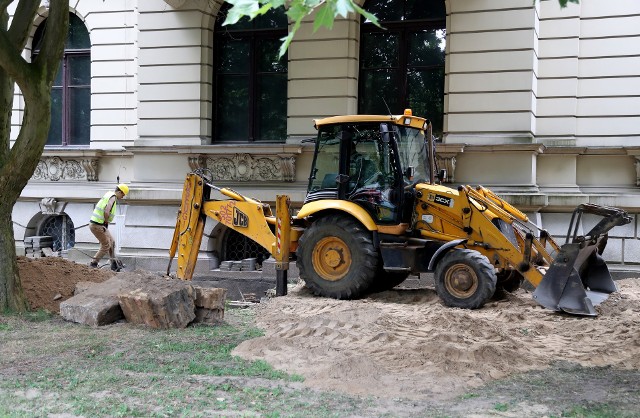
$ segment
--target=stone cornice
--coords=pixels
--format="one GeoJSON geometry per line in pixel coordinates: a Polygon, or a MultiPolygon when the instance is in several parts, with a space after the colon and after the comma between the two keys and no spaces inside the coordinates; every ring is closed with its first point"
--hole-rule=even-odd
{"type": "Polygon", "coordinates": [[[192,154],[215,155],[231,155],[236,154],[240,151],[252,154],[270,155],[289,154],[302,154],[303,146],[299,144],[253,144],[239,143],[237,144],[203,145],[193,146],[162,146],[154,147],[150,146],[138,147],[126,147],[126,151],[136,154],[162,154],[166,153],[173,154],[192,154]]]}

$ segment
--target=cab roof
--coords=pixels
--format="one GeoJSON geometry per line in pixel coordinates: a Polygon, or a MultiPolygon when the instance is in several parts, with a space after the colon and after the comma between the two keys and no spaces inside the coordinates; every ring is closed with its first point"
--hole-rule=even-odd
{"type": "Polygon", "coordinates": [[[419,129],[426,129],[427,121],[426,119],[420,117],[404,114],[406,115],[351,115],[335,116],[314,120],[314,125],[317,129],[321,126],[326,125],[350,123],[384,122],[388,122],[402,126],[410,126],[419,129]]]}

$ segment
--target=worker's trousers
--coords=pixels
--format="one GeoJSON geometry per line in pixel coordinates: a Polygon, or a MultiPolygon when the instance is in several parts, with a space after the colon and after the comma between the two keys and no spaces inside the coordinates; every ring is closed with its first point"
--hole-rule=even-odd
{"type": "Polygon", "coordinates": [[[111,260],[115,259],[115,241],[113,237],[105,226],[96,224],[91,222],[89,225],[90,230],[97,239],[100,244],[100,248],[95,255],[93,259],[94,262],[99,262],[104,256],[108,254],[111,260]]]}

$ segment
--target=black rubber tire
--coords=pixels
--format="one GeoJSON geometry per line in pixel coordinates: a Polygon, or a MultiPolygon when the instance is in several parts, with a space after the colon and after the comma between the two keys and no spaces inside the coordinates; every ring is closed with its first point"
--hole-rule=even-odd
{"type": "Polygon", "coordinates": [[[305,282],[306,286],[316,295],[338,299],[353,299],[361,297],[369,293],[373,283],[377,269],[379,257],[372,243],[372,234],[354,219],[347,216],[334,214],[315,220],[299,239],[297,253],[297,265],[300,276],[305,282]],[[323,259],[339,260],[338,268],[343,272],[343,276],[330,277],[328,272],[323,277],[323,268],[325,272],[331,268],[330,263],[324,263],[320,266],[314,265],[314,257],[317,263],[322,263],[323,259]],[[330,247],[326,241],[337,243],[341,252],[350,252],[344,255],[345,262],[342,258],[344,256],[330,247]]]}
{"type": "Polygon", "coordinates": [[[437,265],[434,274],[436,291],[444,304],[448,306],[469,309],[477,309],[483,306],[495,293],[497,279],[494,268],[486,257],[474,250],[462,249],[454,249],[443,256],[437,265]]]}
{"type": "Polygon", "coordinates": [[[382,262],[380,262],[374,281],[370,290],[373,293],[382,292],[388,290],[390,290],[405,281],[408,277],[410,273],[408,272],[389,272],[385,271],[382,267],[382,262]]]}
{"type": "Polygon", "coordinates": [[[520,288],[524,280],[522,274],[515,270],[507,270],[500,272],[497,276],[497,288],[511,293],[514,292],[520,288]]]}

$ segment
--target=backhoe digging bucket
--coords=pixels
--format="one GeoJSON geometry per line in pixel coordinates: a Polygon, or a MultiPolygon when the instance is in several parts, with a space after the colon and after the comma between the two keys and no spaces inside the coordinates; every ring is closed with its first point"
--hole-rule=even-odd
{"type": "Polygon", "coordinates": [[[545,308],[577,315],[596,316],[595,306],[607,299],[609,294],[618,290],[606,264],[601,255],[606,245],[608,237],[606,233],[613,227],[629,223],[631,219],[625,212],[619,209],[586,204],[578,207],[574,212],[567,237],[567,242],[562,247],[540,283],[533,294],[533,298],[545,308]],[[605,216],[586,236],[576,236],[577,226],[582,213],[589,213],[605,216]],[[571,239],[571,230],[574,229],[574,234],[571,239]]]}

